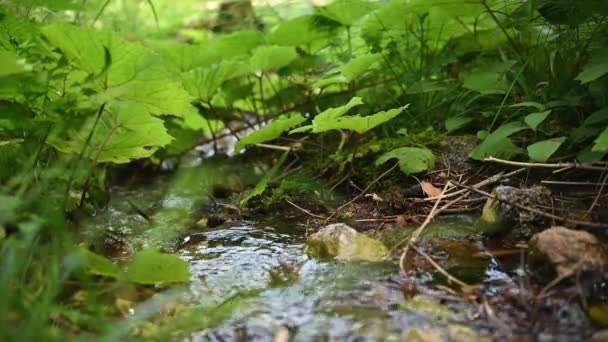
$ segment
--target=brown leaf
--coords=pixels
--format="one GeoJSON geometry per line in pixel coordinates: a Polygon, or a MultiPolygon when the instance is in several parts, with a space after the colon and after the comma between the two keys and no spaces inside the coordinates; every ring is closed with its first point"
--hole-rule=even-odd
{"type": "Polygon", "coordinates": [[[424,193],[429,197],[435,197],[441,195],[442,191],[443,190],[439,189],[433,185],[429,182],[424,181],[420,181],[420,185],[424,193]]]}

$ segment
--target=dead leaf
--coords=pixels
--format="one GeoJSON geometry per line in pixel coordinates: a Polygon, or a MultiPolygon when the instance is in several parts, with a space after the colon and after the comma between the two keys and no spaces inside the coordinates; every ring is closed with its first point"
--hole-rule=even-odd
{"type": "Polygon", "coordinates": [[[429,182],[424,181],[420,181],[420,185],[424,193],[429,197],[433,197],[440,196],[442,192],[442,190],[436,187],[429,182]]]}

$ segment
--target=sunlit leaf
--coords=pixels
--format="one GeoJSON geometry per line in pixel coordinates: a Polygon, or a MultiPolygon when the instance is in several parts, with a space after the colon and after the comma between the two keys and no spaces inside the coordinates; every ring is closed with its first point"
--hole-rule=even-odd
{"type": "Polygon", "coordinates": [[[267,72],[279,69],[288,65],[296,59],[298,55],[294,48],[290,47],[276,46],[261,46],[255,50],[253,55],[250,60],[251,69],[256,72],[267,72]]]}
{"type": "Polygon", "coordinates": [[[401,170],[408,175],[417,173],[433,169],[435,165],[435,157],[430,149],[413,147],[404,147],[393,150],[382,155],[376,160],[376,166],[382,165],[391,159],[395,158],[397,159],[401,170]]]}
{"type": "MultiPolygon", "coordinates": [[[[170,143],[173,139],[167,132],[163,120],[150,115],[143,106],[131,105],[127,106],[109,106],[101,116],[100,121],[96,128],[90,144],[88,157],[101,162],[126,163],[134,159],[149,157],[160,148],[170,143]]],[[[92,117],[84,127],[63,132],[60,126],[50,136],[47,142],[62,152],[72,154],[79,154],[94,124],[94,120],[92,117]]]]}
{"type": "Polygon", "coordinates": [[[563,143],[566,139],[566,137],[560,137],[537,142],[527,147],[529,157],[531,161],[538,162],[546,162],[558,149],[563,143]]]}
{"type": "MultiPolygon", "coordinates": [[[[318,114],[315,118],[315,120],[320,120],[317,122],[326,122],[337,118],[344,115],[352,108],[363,104],[362,98],[358,97],[353,97],[347,104],[342,106],[328,109],[318,114]]],[[[301,127],[297,129],[291,131],[290,134],[297,133],[305,132],[314,129],[314,119],[313,124],[301,127]]]]}
{"type": "Polygon", "coordinates": [[[135,283],[148,285],[186,282],[190,280],[190,273],[187,262],[175,255],[162,253],[154,249],[144,249],[136,254],[129,263],[127,268],[126,275],[128,280],[135,283]]]}
{"type": "Polygon", "coordinates": [[[360,0],[337,0],[326,6],[318,8],[318,14],[335,21],[345,26],[351,26],[362,17],[377,8],[377,5],[371,2],[360,0]]]}
{"type": "Polygon", "coordinates": [[[292,114],[279,118],[262,128],[241,139],[235,146],[235,152],[238,152],[246,146],[265,142],[273,140],[279,137],[284,131],[301,123],[307,119],[298,113],[292,113],[292,114]]]}
{"type": "Polygon", "coordinates": [[[382,111],[372,115],[366,116],[343,116],[331,119],[325,119],[316,117],[313,121],[313,125],[312,133],[319,133],[331,130],[340,130],[342,129],[354,131],[360,134],[364,133],[392,119],[401,113],[407,106],[393,109],[386,111],[382,111]]]}
{"type": "Polygon", "coordinates": [[[26,63],[25,59],[19,58],[16,54],[6,51],[0,51],[0,77],[18,74],[30,71],[32,70],[32,66],[26,63]]]}

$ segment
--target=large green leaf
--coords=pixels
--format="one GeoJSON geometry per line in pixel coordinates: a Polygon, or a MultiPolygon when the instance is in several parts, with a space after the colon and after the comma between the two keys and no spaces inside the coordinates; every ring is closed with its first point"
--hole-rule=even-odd
{"type": "Polygon", "coordinates": [[[582,72],[575,78],[583,83],[583,84],[588,83],[597,79],[608,73],[608,48],[602,48],[597,50],[593,53],[590,61],[584,66],[582,72]]]}
{"type": "MultiPolygon", "coordinates": [[[[93,134],[90,144],[89,158],[95,159],[99,162],[126,163],[134,159],[145,158],[150,156],[160,148],[170,143],[173,139],[167,132],[163,120],[150,115],[142,105],[128,105],[126,106],[108,106],[105,112],[101,114],[101,119],[93,134]]],[[[81,127],[64,131],[61,127],[57,127],[52,133],[48,140],[49,143],[61,152],[72,154],[79,154],[94,124],[94,119],[90,119],[88,123],[81,127]]]]}
{"type": "Polygon", "coordinates": [[[257,73],[264,72],[264,73],[277,70],[288,65],[296,59],[298,55],[295,49],[291,47],[277,46],[261,46],[255,50],[250,60],[251,69],[257,73]]]}
{"type": "Polygon", "coordinates": [[[299,124],[307,119],[298,113],[293,113],[279,118],[262,128],[241,139],[235,146],[235,152],[239,152],[245,146],[257,144],[276,139],[286,130],[299,124]]]}
{"type": "Polygon", "coordinates": [[[342,67],[342,74],[349,82],[356,79],[362,75],[371,68],[378,62],[382,59],[382,55],[378,53],[376,54],[368,54],[357,57],[352,59],[342,67]]]}
{"type": "Polygon", "coordinates": [[[85,248],[80,248],[78,252],[80,253],[84,260],[84,269],[87,274],[107,277],[114,278],[120,278],[120,270],[118,266],[108,259],[102,256],[92,252],[85,248]]]}
{"type": "Polygon", "coordinates": [[[190,95],[204,102],[210,102],[215,94],[220,90],[223,83],[231,79],[247,74],[249,70],[248,66],[244,63],[227,61],[228,62],[219,63],[207,68],[197,68],[182,74],[182,78],[185,89],[190,93],[190,95]]]}
{"type": "Polygon", "coordinates": [[[362,17],[376,9],[377,5],[368,1],[360,0],[337,0],[326,6],[318,8],[317,11],[318,15],[331,19],[345,26],[351,26],[362,17]]]}
{"type": "Polygon", "coordinates": [[[62,23],[56,23],[42,28],[41,32],[51,44],[59,48],[70,62],[86,72],[96,75],[102,72],[106,66],[107,58],[106,51],[108,47],[107,41],[109,33],[103,32],[88,28],[74,26],[62,23]]]}
{"type": "Polygon", "coordinates": [[[128,280],[135,283],[148,285],[186,282],[190,280],[190,272],[188,268],[188,263],[175,255],[162,253],[154,249],[146,249],[137,253],[129,263],[126,274],[128,280]]]}
{"type": "Polygon", "coordinates": [[[468,89],[476,91],[483,94],[502,94],[506,93],[509,87],[505,74],[512,66],[516,62],[512,61],[505,61],[503,62],[491,62],[485,63],[473,69],[464,76],[463,82],[463,86],[468,89]]]}
{"type": "Polygon", "coordinates": [[[477,146],[470,152],[470,157],[477,160],[482,160],[490,155],[499,158],[504,158],[508,159],[515,155],[524,152],[514,144],[508,137],[517,132],[527,129],[529,127],[521,122],[511,122],[500,126],[500,127],[490,134],[477,146]]]}
{"type": "Polygon", "coordinates": [[[302,16],[289,20],[285,21],[276,26],[272,32],[268,36],[269,43],[286,46],[306,46],[317,40],[323,39],[327,34],[316,27],[313,20],[314,16],[302,16]]]}
{"type": "Polygon", "coordinates": [[[313,121],[313,125],[307,125],[291,131],[290,134],[297,133],[305,132],[314,129],[315,120],[320,120],[317,122],[326,122],[330,120],[336,119],[341,116],[347,113],[352,108],[363,104],[362,97],[353,97],[348,103],[342,106],[328,109],[318,114],[313,121]]]}
{"type": "Polygon", "coordinates": [[[532,130],[536,131],[537,127],[548,117],[551,112],[551,110],[546,111],[542,112],[528,114],[524,119],[524,121],[532,130]]]}
{"type": "Polygon", "coordinates": [[[430,149],[411,147],[405,147],[401,148],[398,148],[382,155],[376,160],[376,166],[382,165],[387,161],[394,158],[398,159],[398,162],[401,170],[408,175],[424,171],[433,169],[435,165],[435,157],[430,149]]]}
{"type": "Polygon", "coordinates": [[[598,137],[595,141],[593,148],[592,146],[592,151],[595,152],[608,152],[608,127],[606,127],[603,131],[598,137]]]}
{"type": "Polygon", "coordinates": [[[546,162],[558,149],[563,143],[566,139],[566,137],[560,137],[537,142],[527,147],[529,157],[531,161],[538,162],[546,162]]]}
{"type": "Polygon", "coordinates": [[[319,133],[331,130],[339,130],[344,129],[354,131],[360,134],[364,133],[392,119],[401,113],[407,106],[404,107],[392,109],[387,111],[382,111],[372,115],[362,117],[358,115],[354,116],[344,116],[333,119],[320,120],[316,117],[313,121],[313,133],[319,133]]]}

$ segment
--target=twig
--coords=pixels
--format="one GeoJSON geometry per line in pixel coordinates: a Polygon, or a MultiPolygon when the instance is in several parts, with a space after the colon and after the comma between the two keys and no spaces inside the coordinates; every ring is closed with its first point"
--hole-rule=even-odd
{"type": "Polygon", "coordinates": [[[543,180],[542,179],[541,184],[552,185],[557,185],[578,186],[600,186],[604,183],[590,182],[586,182],[566,181],[555,181],[543,180]]]}
{"type": "Polygon", "coordinates": [[[310,216],[321,219],[325,220],[329,219],[329,218],[319,215],[313,213],[297,205],[289,200],[286,199],[286,202],[293,206],[297,209],[301,211],[310,216]]]}
{"type": "Polygon", "coordinates": [[[262,148],[277,150],[285,151],[288,152],[292,150],[292,149],[293,148],[284,146],[267,144],[257,143],[259,144],[255,144],[255,146],[262,148]]]}
{"type": "Polygon", "coordinates": [[[399,164],[400,163],[395,163],[395,165],[383,173],[375,179],[361,192],[351,200],[348,202],[344,204],[335,210],[327,219],[328,220],[332,218],[341,210],[354,202],[364,195],[372,186],[385,176],[394,170],[399,164]]]}
{"type": "MultiPolygon", "coordinates": [[[[425,220],[420,227],[416,229],[413,233],[407,240],[408,243],[405,248],[401,255],[399,262],[401,272],[406,274],[404,264],[405,260],[408,250],[409,246],[416,242],[419,237],[421,233],[425,228],[432,220],[435,216],[437,211],[438,206],[450,183],[449,180],[444,186],[440,195],[430,212],[427,216],[425,220]]],[[[395,245],[387,255],[390,256],[392,251],[400,246],[404,240],[395,245]]]]}
{"type": "Polygon", "coordinates": [[[604,188],[608,179],[608,173],[607,171],[603,179],[600,187],[597,194],[594,199],[593,203],[585,213],[582,218],[586,218],[593,210],[594,208],[597,204],[598,203],[604,188]]]}
{"type": "Polygon", "coordinates": [[[511,161],[500,159],[493,157],[488,157],[483,160],[487,162],[492,162],[501,164],[521,167],[528,168],[535,168],[566,169],[574,168],[577,169],[597,171],[608,171],[608,167],[596,166],[592,164],[586,163],[539,163],[519,162],[511,161]]]}
{"type": "MultiPolygon", "coordinates": [[[[499,181],[502,179],[510,177],[521,173],[527,169],[521,168],[506,174],[502,173],[497,174],[486,179],[473,185],[472,188],[478,189],[490,185],[499,181]]],[[[462,189],[447,194],[438,196],[430,197],[423,199],[419,199],[419,201],[424,202],[436,200],[440,198],[442,199],[449,198],[453,197],[457,195],[467,193],[467,189],[462,189]]]]}
{"type": "Polygon", "coordinates": [[[452,183],[455,185],[478,193],[494,200],[505,203],[518,208],[541,216],[572,224],[590,228],[608,228],[608,224],[597,223],[575,220],[562,217],[555,215],[533,208],[516,203],[506,200],[498,198],[491,194],[481,190],[476,189],[472,187],[457,183],[452,183]]]}
{"type": "Polygon", "coordinates": [[[447,278],[449,282],[458,284],[463,290],[471,288],[473,287],[457,278],[452,275],[444,269],[438,264],[427,254],[418,248],[414,244],[410,244],[413,250],[422,256],[438,271],[447,278]]]}

